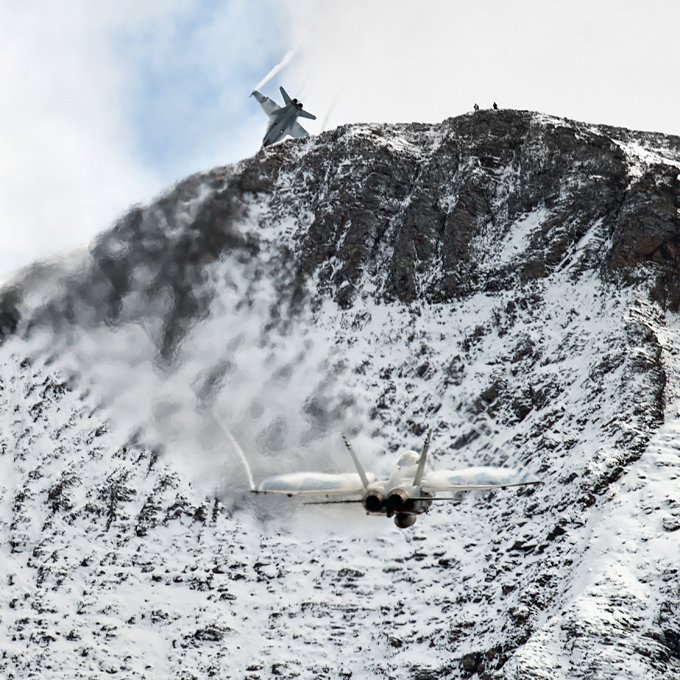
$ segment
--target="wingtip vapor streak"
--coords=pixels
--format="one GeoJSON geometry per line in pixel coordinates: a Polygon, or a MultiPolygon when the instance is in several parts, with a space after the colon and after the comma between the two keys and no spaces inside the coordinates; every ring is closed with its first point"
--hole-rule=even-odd
{"type": "Polygon", "coordinates": [[[303,472],[273,476],[263,480],[253,492],[311,496],[360,496],[352,499],[316,501],[312,504],[341,503],[361,503],[369,515],[393,517],[396,525],[400,528],[412,527],[419,515],[428,511],[433,501],[456,501],[456,498],[436,496],[439,492],[456,492],[470,490],[484,490],[542,483],[539,479],[529,472],[520,468],[479,467],[456,470],[441,470],[426,472],[425,465],[432,431],[430,429],[421,454],[409,449],[401,453],[388,479],[380,481],[374,474],[365,472],[344,433],[343,438],[356,466],[357,473],[334,474],[310,472],[303,472]]]}
{"type": "Polygon", "coordinates": [[[263,141],[264,148],[284,139],[286,135],[296,138],[306,137],[309,133],[296,121],[300,117],[316,120],[316,117],[303,109],[303,104],[296,99],[291,99],[283,87],[279,87],[285,103],[284,107],[280,107],[276,102],[255,90],[251,94],[260,104],[265,114],[270,118],[263,141]]]}

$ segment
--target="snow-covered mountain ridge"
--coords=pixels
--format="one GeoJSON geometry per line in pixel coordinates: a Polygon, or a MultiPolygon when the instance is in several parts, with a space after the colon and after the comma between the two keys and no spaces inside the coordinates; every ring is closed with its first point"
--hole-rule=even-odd
{"type": "Polygon", "coordinates": [[[3,345],[0,519],[3,529],[0,668],[7,677],[191,677],[600,678],[680,677],[680,641],[678,568],[680,399],[678,249],[680,245],[680,140],[512,111],[474,113],[436,125],[351,126],[263,151],[253,158],[186,179],[149,206],[135,208],[85,254],[30,269],[4,289],[0,305],[3,345]],[[384,473],[401,448],[419,448],[426,428],[433,427],[432,464],[449,467],[510,461],[528,466],[546,481],[540,488],[464,496],[460,504],[436,507],[409,532],[350,508],[307,508],[287,499],[250,498],[247,475],[223,427],[242,445],[257,476],[303,468],[351,470],[339,433],[345,428],[367,467],[384,473]]]}

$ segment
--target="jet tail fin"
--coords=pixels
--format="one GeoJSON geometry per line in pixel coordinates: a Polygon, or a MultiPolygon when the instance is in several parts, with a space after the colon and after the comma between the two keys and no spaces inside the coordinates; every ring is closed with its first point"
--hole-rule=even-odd
{"type": "Polygon", "coordinates": [[[342,435],[343,439],[348,450],[352,457],[358,472],[360,478],[365,490],[368,486],[369,482],[365,472],[358,459],[347,437],[343,431],[342,435]]]}
{"type": "Polygon", "coordinates": [[[281,85],[280,88],[279,88],[285,103],[285,105],[287,105],[291,103],[291,99],[285,90],[281,85]]]}
{"type": "Polygon", "coordinates": [[[425,464],[427,455],[429,448],[432,432],[432,428],[428,432],[427,436],[414,479],[413,485],[418,486],[421,484],[424,472],[425,464]]]}

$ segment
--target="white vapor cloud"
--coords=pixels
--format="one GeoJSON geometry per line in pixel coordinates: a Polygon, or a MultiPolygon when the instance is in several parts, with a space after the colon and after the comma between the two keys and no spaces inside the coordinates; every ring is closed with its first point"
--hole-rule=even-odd
{"type": "Polygon", "coordinates": [[[24,264],[87,244],[94,235],[110,226],[131,204],[148,201],[156,193],[190,173],[250,155],[258,151],[263,127],[259,110],[248,99],[253,84],[288,48],[280,39],[285,33],[285,15],[269,0],[253,3],[242,0],[155,0],[94,3],[87,0],[0,0],[0,261],[0,282],[24,264]]]}
{"type": "Polygon", "coordinates": [[[14,3],[10,0],[1,0],[0,5],[0,64],[0,187],[0,271],[2,275],[35,259],[78,245],[93,234],[109,225],[125,205],[148,196],[160,187],[152,172],[136,164],[131,147],[130,130],[120,115],[119,99],[123,77],[108,43],[108,35],[122,22],[125,12],[135,15],[134,4],[127,2],[118,3],[118,14],[100,10],[98,5],[84,1],[14,3]]]}

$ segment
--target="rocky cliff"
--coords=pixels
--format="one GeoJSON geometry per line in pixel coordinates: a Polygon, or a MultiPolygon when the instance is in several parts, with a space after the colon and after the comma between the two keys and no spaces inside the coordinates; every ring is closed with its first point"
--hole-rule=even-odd
{"type": "Polygon", "coordinates": [[[519,111],[486,111],[430,125],[356,125],[264,150],[250,160],[190,177],[147,206],[135,207],[87,251],[29,268],[6,287],[0,300],[2,430],[1,439],[0,524],[4,538],[0,598],[0,670],[9,677],[201,677],[588,678],[680,678],[679,493],[680,138],[585,124],[519,111]],[[347,429],[367,468],[386,472],[401,448],[418,448],[428,427],[433,427],[432,465],[449,467],[507,463],[527,465],[545,481],[537,488],[464,495],[453,505],[440,504],[405,533],[354,508],[309,508],[286,499],[250,498],[248,475],[231,436],[242,445],[255,476],[298,469],[351,470],[339,433],[347,429]]]}

